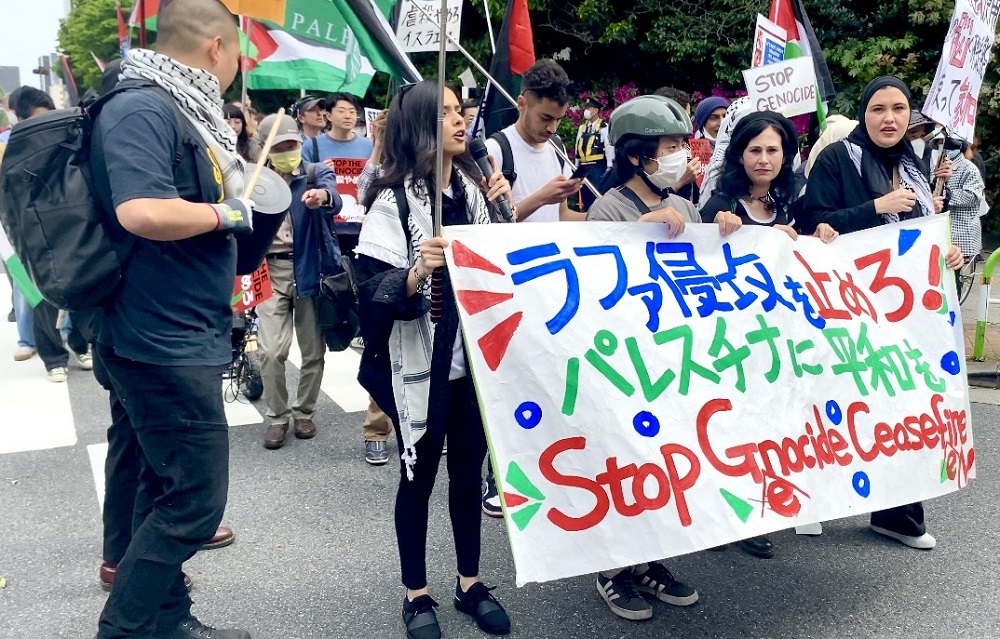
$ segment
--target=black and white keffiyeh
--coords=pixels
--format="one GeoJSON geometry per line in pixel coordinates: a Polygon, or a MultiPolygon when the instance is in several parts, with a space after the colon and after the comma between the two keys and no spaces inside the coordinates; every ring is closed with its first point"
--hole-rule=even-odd
{"type": "MultiPolygon", "coordinates": [[[[389,339],[389,352],[393,391],[404,449],[401,456],[406,465],[408,479],[413,480],[413,468],[417,460],[415,445],[426,432],[429,406],[430,376],[434,338],[434,326],[428,313],[414,321],[395,321],[389,339]]],[[[367,213],[355,252],[378,260],[397,268],[407,268],[416,262],[421,244],[433,235],[432,203],[424,181],[407,178],[404,184],[409,213],[410,244],[407,246],[393,189],[384,189],[378,196],[367,213]]],[[[456,169],[455,174],[460,178],[470,219],[476,224],[487,224],[491,221],[482,190],[467,176],[456,169]]],[[[431,291],[426,287],[422,294],[429,300],[431,291]]]]}
{"type": "Polygon", "coordinates": [[[148,49],[130,49],[121,65],[122,77],[147,80],[156,83],[175,99],[181,111],[188,119],[205,142],[217,162],[222,172],[225,197],[241,197],[243,192],[245,164],[236,151],[236,135],[225,118],[222,110],[223,100],[218,79],[209,72],[185,65],[167,56],[148,49]]]}

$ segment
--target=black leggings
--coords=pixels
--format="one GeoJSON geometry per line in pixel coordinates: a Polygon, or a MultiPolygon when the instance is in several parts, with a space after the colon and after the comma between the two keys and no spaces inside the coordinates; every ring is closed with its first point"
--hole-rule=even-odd
{"type": "MultiPolygon", "coordinates": [[[[481,471],[487,448],[485,435],[471,376],[448,382],[446,402],[447,414],[445,421],[449,451],[447,456],[449,509],[456,549],[458,573],[463,576],[478,576],[479,570],[481,527],[481,471]]],[[[426,566],[426,545],[429,501],[440,461],[444,438],[427,431],[415,445],[417,460],[413,469],[413,481],[407,479],[405,464],[401,460],[401,477],[395,504],[395,526],[400,557],[403,586],[413,591],[427,587],[426,566]]],[[[399,451],[404,450],[398,424],[396,430],[399,451]]]]}

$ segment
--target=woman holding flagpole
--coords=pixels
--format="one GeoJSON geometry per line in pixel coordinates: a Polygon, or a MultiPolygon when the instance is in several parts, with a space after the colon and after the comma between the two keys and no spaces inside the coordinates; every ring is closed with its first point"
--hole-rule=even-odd
{"type": "Polygon", "coordinates": [[[368,189],[364,204],[368,210],[356,250],[362,335],[366,343],[358,379],[393,421],[401,454],[400,479],[395,506],[395,522],[405,594],[402,613],[408,639],[438,639],[441,635],[426,577],[426,546],[429,501],[441,457],[444,440],[448,440],[449,509],[457,557],[456,608],[474,618],[481,629],[492,634],[507,634],[511,626],[506,612],[479,578],[481,509],[479,476],[488,447],[473,384],[469,374],[456,309],[444,260],[447,241],[435,235],[435,216],[445,225],[492,223],[494,216],[490,201],[510,193],[510,185],[498,170],[487,183],[469,155],[458,93],[431,80],[403,87],[392,100],[386,125],[382,174],[368,189]],[[430,280],[435,271],[440,273],[444,301],[436,324],[430,319],[430,280]],[[441,180],[435,179],[436,148],[443,149],[441,180]],[[443,144],[436,145],[437,114],[443,114],[443,144]],[[443,93],[444,109],[437,109],[443,93]]]}

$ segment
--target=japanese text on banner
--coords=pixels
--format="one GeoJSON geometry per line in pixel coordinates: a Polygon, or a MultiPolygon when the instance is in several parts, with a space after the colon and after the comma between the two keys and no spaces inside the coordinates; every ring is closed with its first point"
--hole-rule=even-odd
{"type": "Polygon", "coordinates": [[[953,492],[974,478],[974,451],[963,368],[964,352],[953,278],[943,269],[948,219],[939,216],[840,237],[829,245],[805,236],[796,241],[773,229],[745,228],[723,239],[714,225],[692,225],[671,241],[662,225],[595,223],[447,227],[449,268],[505,506],[518,583],[550,580],[675,556],[788,527],[873,511],[953,492]]]}

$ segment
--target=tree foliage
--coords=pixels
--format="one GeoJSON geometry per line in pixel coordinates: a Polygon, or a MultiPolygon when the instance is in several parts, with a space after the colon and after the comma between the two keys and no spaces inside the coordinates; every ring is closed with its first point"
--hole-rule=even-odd
{"type": "MultiPolygon", "coordinates": [[[[96,88],[100,86],[101,72],[94,61],[91,53],[106,62],[119,56],[117,15],[115,8],[115,0],[74,0],[72,10],[67,17],[61,21],[59,33],[59,46],[69,59],[72,72],[82,93],[88,88],[96,88]]],[[[126,17],[131,9],[132,1],[128,0],[122,3],[126,17]]]]}

